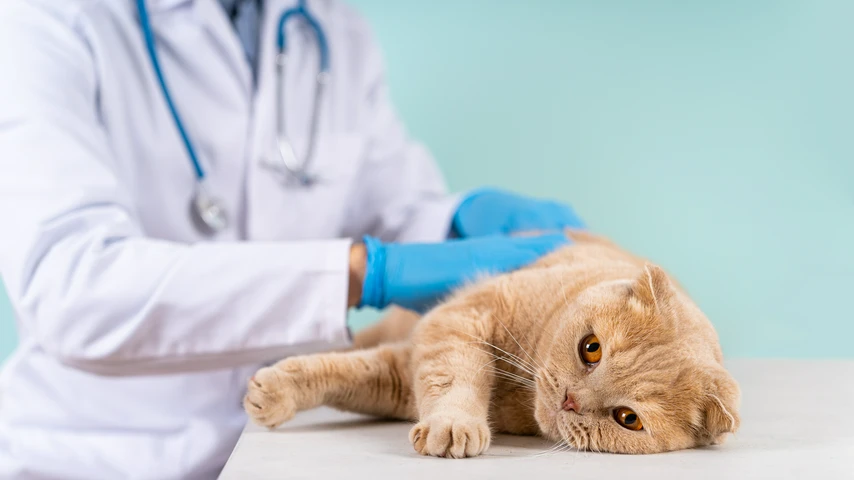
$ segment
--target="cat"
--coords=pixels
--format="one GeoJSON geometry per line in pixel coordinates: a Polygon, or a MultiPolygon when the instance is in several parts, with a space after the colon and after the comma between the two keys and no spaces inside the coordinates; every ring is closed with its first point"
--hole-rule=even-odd
{"type": "Polygon", "coordinates": [[[723,366],[721,349],[713,326],[683,290],[663,269],[627,252],[606,239],[581,231],[568,231],[572,243],[522,270],[482,280],[460,290],[420,319],[414,313],[398,309],[355,338],[356,350],[287,358],[256,373],[249,382],[244,407],[254,423],[272,428],[292,418],[299,411],[325,405],[339,409],[416,422],[408,435],[417,453],[454,458],[478,456],[489,447],[492,432],[540,436],[581,450],[633,454],[655,453],[721,443],[739,427],[740,387],[723,366]]]}

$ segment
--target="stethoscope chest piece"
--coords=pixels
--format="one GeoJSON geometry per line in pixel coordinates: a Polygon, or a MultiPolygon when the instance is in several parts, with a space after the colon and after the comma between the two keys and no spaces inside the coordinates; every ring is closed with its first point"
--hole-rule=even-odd
{"type": "Polygon", "coordinates": [[[199,182],[190,203],[190,215],[197,230],[205,235],[211,236],[224,230],[228,227],[228,216],[225,208],[221,200],[210,195],[203,183],[199,182]]]}

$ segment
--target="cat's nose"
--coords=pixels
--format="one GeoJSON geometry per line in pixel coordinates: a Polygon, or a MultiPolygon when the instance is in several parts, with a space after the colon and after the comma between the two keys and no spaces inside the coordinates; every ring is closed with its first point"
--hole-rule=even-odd
{"type": "Polygon", "coordinates": [[[567,393],[565,397],[564,401],[561,408],[565,411],[573,411],[577,413],[581,413],[581,408],[577,401],[572,393],[567,393]]]}

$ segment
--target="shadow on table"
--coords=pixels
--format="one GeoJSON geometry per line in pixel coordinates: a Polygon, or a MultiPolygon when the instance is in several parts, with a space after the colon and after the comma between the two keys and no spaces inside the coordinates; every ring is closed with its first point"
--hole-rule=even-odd
{"type": "MultiPolygon", "coordinates": [[[[841,450],[850,451],[854,450],[854,435],[841,438],[837,436],[805,438],[793,435],[772,434],[758,435],[754,434],[732,436],[722,445],[712,446],[653,455],[644,455],[643,457],[666,455],[703,455],[721,453],[725,451],[729,454],[755,454],[765,452],[816,450],[831,454],[841,450]]],[[[489,451],[483,456],[487,458],[516,458],[525,457],[536,458],[564,453],[572,453],[586,455],[601,455],[594,452],[580,451],[567,447],[559,448],[555,442],[540,437],[505,435],[495,435],[489,451]]],[[[327,421],[286,424],[278,429],[274,433],[288,434],[353,430],[377,431],[409,423],[396,420],[355,416],[350,419],[331,422],[327,421]]]]}
{"type": "Polygon", "coordinates": [[[401,421],[390,419],[362,418],[356,418],[356,419],[340,421],[315,423],[297,424],[286,424],[274,430],[274,433],[297,433],[322,432],[361,429],[367,429],[405,423],[401,421]]]}

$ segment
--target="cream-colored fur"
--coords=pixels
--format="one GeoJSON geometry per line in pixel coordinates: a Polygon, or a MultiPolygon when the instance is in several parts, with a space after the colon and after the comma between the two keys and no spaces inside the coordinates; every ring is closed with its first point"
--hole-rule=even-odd
{"type": "Polygon", "coordinates": [[[357,336],[357,350],[290,358],[258,371],[251,381],[243,406],[255,422],[272,428],[292,418],[296,412],[326,404],[339,409],[415,421],[409,439],[421,454],[458,458],[476,456],[488,448],[492,432],[540,435],[581,449],[622,453],[652,453],[718,443],[738,427],[739,386],[724,369],[718,339],[712,325],[678,285],[662,270],[600,238],[582,232],[570,232],[575,243],[548,256],[529,268],[483,281],[463,289],[421,319],[411,312],[395,309],[381,323],[357,336]],[[602,359],[593,368],[580,359],[580,341],[595,333],[601,344],[602,359]],[[621,407],[630,408],[644,424],[637,432],[617,423],[614,412],[621,407]],[[561,407],[569,397],[578,405],[570,411],[561,407]]]}

